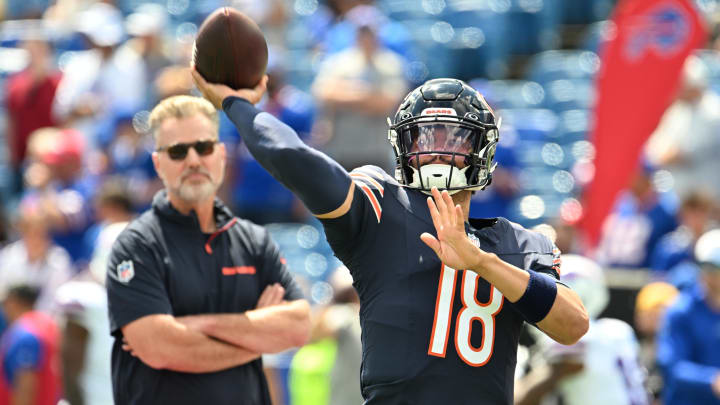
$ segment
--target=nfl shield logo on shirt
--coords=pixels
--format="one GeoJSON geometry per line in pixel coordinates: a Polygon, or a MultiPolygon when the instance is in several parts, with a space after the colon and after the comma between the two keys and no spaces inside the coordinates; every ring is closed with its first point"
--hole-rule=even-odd
{"type": "Polygon", "coordinates": [[[116,268],[117,272],[117,278],[119,282],[128,283],[134,276],[134,268],[132,260],[127,260],[120,263],[116,268]]]}

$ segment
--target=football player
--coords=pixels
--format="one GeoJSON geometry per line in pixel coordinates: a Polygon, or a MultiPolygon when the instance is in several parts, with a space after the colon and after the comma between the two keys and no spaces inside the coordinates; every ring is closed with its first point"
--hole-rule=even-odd
{"type": "Polygon", "coordinates": [[[204,96],[217,107],[223,109],[238,129],[250,152],[270,173],[294,192],[323,224],[330,246],[350,271],[361,303],[362,350],[361,388],[366,404],[511,404],[518,337],[524,321],[532,323],[560,343],[575,343],[588,329],[588,317],[577,294],[557,282],[560,263],[559,252],[548,239],[501,218],[468,219],[471,193],[490,185],[495,149],[499,138],[497,117],[480,94],[463,82],[453,79],[432,79],[408,94],[390,124],[389,139],[398,160],[394,177],[374,166],[363,166],[348,173],[339,164],[304,144],[291,129],[270,115],[255,108],[266,88],[266,78],[253,89],[235,89],[207,82],[193,69],[194,81],[204,96]]]}
{"type": "Polygon", "coordinates": [[[596,319],[608,304],[609,294],[601,267],[590,259],[577,255],[562,255],[563,271],[561,282],[571,287],[581,298],[591,318],[589,331],[576,345],[562,346],[543,335],[537,333],[537,355],[531,362],[533,370],[519,381],[515,399],[515,405],[534,405],[547,402],[542,401],[550,393],[562,398],[562,405],[648,405],[649,397],[644,386],[646,372],[639,363],[640,347],[631,326],[622,320],[609,318],[596,319]]]}

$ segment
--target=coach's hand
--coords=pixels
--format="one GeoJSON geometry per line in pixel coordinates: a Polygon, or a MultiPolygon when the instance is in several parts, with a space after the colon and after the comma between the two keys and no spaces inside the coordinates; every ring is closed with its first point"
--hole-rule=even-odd
{"type": "Polygon", "coordinates": [[[218,109],[222,109],[222,103],[225,98],[232,96],[240,97],[248,101],[254,105],[260,101],[266,90],[267,86],[268,76],[264,75],[258,84],[253,89],[241,89],[235,90],[223,84],[210,83],[205,80],[200,73],[196,70],[194,66],[191,66],[191,72],[193,80],[196,86],[206,99],[212,103],[218,109]]]}
{"type": "Polygon", "coordinates": [[[492,255],[485,252],[475,245],[466,234],[464,224],[464,214],[460,205],[454,205],[452,199],[447,191],[440,192],[433,186],[432,191],[432,198],[428,197],[427,202],[433,223],[437,233],[437,237],[425,232],[419,238],[433,250],[444,264],[458,270],[465,269],[475,269],[482,268],[487,258],[492,255]]]}

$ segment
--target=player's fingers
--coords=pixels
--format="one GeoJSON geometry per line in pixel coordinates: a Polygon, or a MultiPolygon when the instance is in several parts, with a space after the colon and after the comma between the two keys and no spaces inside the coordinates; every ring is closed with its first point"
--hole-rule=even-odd
{"type": "Polygon", "coordinates": [[[420,239],[434,251],[438,256],[439,258],[440,254],[440,242],[432,235],[426,232],[420,235],[420,239]]]}
{"type": "Polygon", "coordinates": [[[446,205],[443,200],[442,196],[436,187],[432,187],[431,192],[433,197],[439,213],[439,217],[444,224],[447,219],[447,209],[446,205]]]}
{"type": "Polygon", "coordinates": [[[438,211],[437,207],[432,197],[427,197],[427,202],[432,221],[435,228],[438,233],[441,228],[440,215],[438,211]]]}
{"type": "Polygon", "coordinates": [[[455,209],[456,227],[463,230],[464,232],[464,219],[465,221],[464,213],[461,206],[457,204],[454,209],[455,209]]]}
{"type": "Polygon", "coordinates": [[[192,70],[191,68],[191,73],[193,81],[197,88],[201,90],[201,91],[206,87],[206,83],[204,79],[199,73],[198,71],[193,68],[192,70]]]}
{"type": "Polygon", "coordinates": [[[456,220],[454,209],[454,203],[452,200],[452,198],[447,190],[442,190],[441,196],[445,205],[447,209],[448,221],[451,226],[455,226],[457,221],[456,220]]]}

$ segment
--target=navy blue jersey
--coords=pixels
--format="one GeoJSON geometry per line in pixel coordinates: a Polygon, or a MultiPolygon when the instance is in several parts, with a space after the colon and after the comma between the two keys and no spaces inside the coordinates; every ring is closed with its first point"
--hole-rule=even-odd
{"type": "MultiPolygon", "coordinates": [[[[364,166],[349,173],[328,157],[304,144],[291,129],[270,115],[255,109],[247,100],[229,96],[223,102],[224,110],[240,131],[250,152],[275,177],[302,199],[314,214],[331,213],[345,201],[350,184],[355,184],[352,204],[348,212],[336,219],[322,219],[329,242],[335,253],[350,270],[361,302],[362,356],[361,387],[367,405],[384,404],[512,404],[517,343],[524,318],[495,288],[472,272],[444,267],[435,254],[419,237],[423,232],[436,233],[426,204],[427,194],[402,186],[378,167],[364,166]]],[[[471,220],[467,227],[468,234],[481,248],[522,269],[532,269],[558,278],[559,252],[545,236],[527,230],[502,218],[471,220]]]]}
{"type": "MultiPolygon", "coordinates": [[[[378,167],[365,166],[350,172],[356,187],[351,210],[342,217],[323,221],[329,242],[337,255],[349,269],[360,297],[363,352],[361,378],[362,392],[368,404],[512,404],[516,352],[523,319],[502,294],[474,272],[443,266],[435,253],[418,238],[424,232],[436,233],[426,203],[427,195],[401,186],[378,167]]],[[[547,238],[501,218],[472,220],[466,226],[469,236],[485,251],[497,254],[501,259],[518,267],[543,272],[558,278],[559,252],[547,238]]]]}

